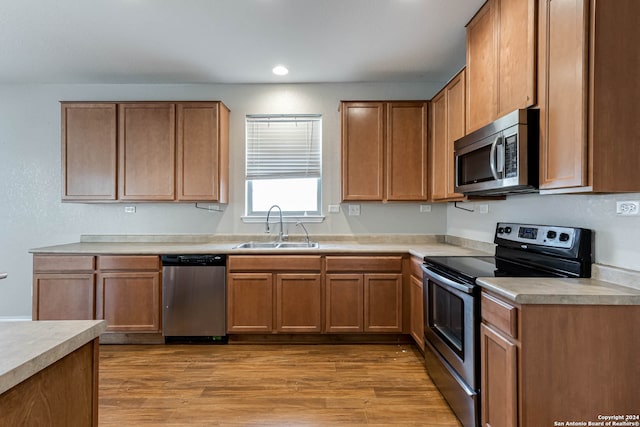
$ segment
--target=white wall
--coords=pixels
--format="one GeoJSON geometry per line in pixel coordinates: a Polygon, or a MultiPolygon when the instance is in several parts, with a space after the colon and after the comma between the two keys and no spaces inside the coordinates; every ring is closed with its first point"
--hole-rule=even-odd
{"type": "Polygon", "coordinates": [[[615,214],[616,201],[633,200],[640,200],[640,194],[600,195],[540,195],[536,194],[509,196],[506,201],[470,202],[457,205],[469,209],[475,209],[474,213],[455,208],[452,203],[447,206],[447,234],[488,242],[492,241],[497,222],[516,222],[589,228],[595,231],[595,259],[597,263],[636,270],[640,270],[640,216],[619,216],[615,214]],[[476,208],[481,204],[489,204],[489,214],[480,214],[476,208]]]}
{"type": "MultiPolygon", "coordinates": [[[[181,233],[228,234],[263,233],[262,224],[244,224],[239,220],[244,210],[244,118],[246,114],[321,113],[323,118],[323,207],[340,202],[340,125],[338,104],[341,99],[429,99],[442,83],[428,84],[327,84],[305,85],[32,85],[26,86],[0,85],[0,271],[7,271],[10,277],[0,282],[0,317],[31,316],[31,282],[32,266],[30,248],[78,241],[81,234],[175,234],[181,233]],[[230,152],[230,203],[222,213],[212,213],[196,209],[190,204],[136,204],[137,214],[124,214],[122,204],[89,204],[61,203],[60,106],[60,100],[222,100],[231,109],[230,152]]],[[[419,214],[417,204],[362,204],[362,216],[350,218],[344,214],[328,214],[324,223],[307,225],[311,234],[414,233],[444,233],[446,226],[446,208],[442,205],[433,207],[433,213],[419,214]]]]}

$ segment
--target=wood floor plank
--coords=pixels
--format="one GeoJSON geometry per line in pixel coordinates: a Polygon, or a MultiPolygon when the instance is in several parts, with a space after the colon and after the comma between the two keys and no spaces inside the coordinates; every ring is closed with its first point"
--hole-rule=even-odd
{"type": "Polygon", "coordinates": [[[99,421],[101,426],[213,426],[228,427],[251,426],[435,426],[461,426],[427,375],[421,354],[413,346],[393,344],[367,345],[348,344],[340,345],[173,345],[134,346],[102,345],[100,351],[100,395],[99,421]]]}

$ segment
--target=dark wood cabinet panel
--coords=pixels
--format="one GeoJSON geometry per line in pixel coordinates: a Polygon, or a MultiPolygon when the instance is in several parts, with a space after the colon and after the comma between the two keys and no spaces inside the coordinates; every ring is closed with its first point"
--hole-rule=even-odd
{"type": "Polygon", "coordinates": [[[415,342],[423,352],[425,347],[424,340],[424,329],[423,294],[423,282],[421,277],[413,275],[410,278],[410,333],[415,342]]]}

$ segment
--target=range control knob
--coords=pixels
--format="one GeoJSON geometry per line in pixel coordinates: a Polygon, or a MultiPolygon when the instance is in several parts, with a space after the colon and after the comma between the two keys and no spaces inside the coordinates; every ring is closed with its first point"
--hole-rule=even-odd
{"type": "Polygon", "coordinates": [[[546,237],[549,239],[555,239],[557,235],[556,231],[550,230],[547,233],[546,237]]]}
{"type": "Polygon", "coordinates": [[[506,234],[510,234],[512,230],[512,228],[507,226],[506,228],[505,226],[505,232],[506,234]]]}
{"type": "Polygon", "coordinates": [[[502,227],[498,227],[498,234],[503,234],[505,231],[506,230],[502,227]]]}
{"type": "Polygon", "coordinates": [[[565,242],[569,240],[570,238],[569,234],[565,233],[561,233],[559,237],[559,239],[561,242],[565,242]]]}

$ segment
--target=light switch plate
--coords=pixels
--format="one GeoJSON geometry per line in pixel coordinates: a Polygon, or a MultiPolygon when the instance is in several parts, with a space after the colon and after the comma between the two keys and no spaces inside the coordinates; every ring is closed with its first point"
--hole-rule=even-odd
{"type": "Polygon", "coordinates": [[[328,212],[331,213],[339,213],[340,211],[340,205],[328,205],[328,212]]]}
{"type": "Polygon", "coordinates": [[[134,206],[127,206],[124,208],[124,212],[127,213],[135,213],[136,211],[136,207],[134,206]]]}

